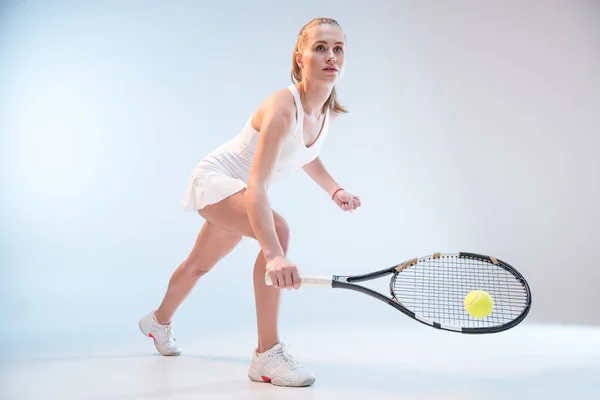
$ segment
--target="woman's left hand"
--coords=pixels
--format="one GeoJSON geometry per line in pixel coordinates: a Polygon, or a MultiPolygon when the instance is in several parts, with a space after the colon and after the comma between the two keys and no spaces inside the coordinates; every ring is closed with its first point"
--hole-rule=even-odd
{"type": "Polygon", "coordinates": [[[344,190],[340,190],[334,195],[333,200],[342,210],[352,212],[361,206],[361,201],[359,197],[352,194],[344,190]]]}

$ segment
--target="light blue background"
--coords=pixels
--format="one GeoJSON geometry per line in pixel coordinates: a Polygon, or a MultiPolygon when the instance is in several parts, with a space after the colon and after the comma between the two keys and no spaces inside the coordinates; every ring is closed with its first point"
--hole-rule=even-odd
{"type": "MultiPolygon", "coordinates": [[[[5,1],[2,6],[0,57],[0,263],[1,334],[17,347],[59,338],[138,335],[137,320],[161,301],[170,275],[188,253],[204,220],[178,209],[190,172],[205,154],[238,133],[257,105],[274,91],[288,85],[293,47],[300,27],[315,16],[332,16],[340,22],[348,38],[347,70],[339,88],[341,100],[352,112],[334,125],[320,156],[338,183],[363,199],[363,209],[351,215],[339,211],[321,189],[300,171],[271,191],[273,207],[287,219],[292,231],[290,257],[303,272],[315,274],[352,274],[380,269],[419,255],[440,251],[471,251],[494,255],[516,266],[531,283],[535,303],[528,322],[600,324],[600,312],[588,300],[595,297],[600,278],[593,251],[598,248],[600,94],[599,7],[594,2],[446,2],[238,1],[209,2],[185,1],[152,1],[5,1]]],[[[174,318],[180,332],[253,328],[255,322],[251,272],[259,246],[247,239],[200,282],[174,318]]],[[[371,323],[404,318],[394,310],[359,294],[308,289],[283,294],[282,331],[325,323],[371,323]]]]}

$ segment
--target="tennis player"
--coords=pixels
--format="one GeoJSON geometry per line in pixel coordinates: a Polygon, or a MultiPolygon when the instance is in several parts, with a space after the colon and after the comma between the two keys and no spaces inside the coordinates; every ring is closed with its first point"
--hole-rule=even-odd
{"type": "Polygon", "coordinates": [[[289,239],[289,228],[283,217],[271,208],[268,194],[269,186],[301,168],[327,193],[340,209],[351,212],[361,206],[361,200],[341,187],[326,170],[318,155],[333,121],[347,110],[340,104],[334,87],[343,72],[346,47],[345,35],[339,24],[331,18],[317,18],[310,21],[300,30],[293,53],[291,75],[293,84],[270,95],[255,111],[237,136],[221,145],[198,163],[190,178],[181,206],[185,210],[198,213],[205,221],[190,254],[173,273],[162,303],[139,321],[139,326],[143,333],[153,339],[155,347],[161,354],[172,356],[182,354],[176,342],[172,321],[174,313],[195,286],[198,280],[234,249],[244,236],[256,239],[260,243],[261,250],[255,262],[253,275],[258,336],[258,343],[254,351],[248,375],[251,380],[282,386],[307,386],[315,383],[315,377],[293,358],[279,338],[278,319],[281,289],[298,289],[301,285],[297,265],[287,258],[289,239]],[[266,273],[273,280],[272,288],[265,284],[266,273]]]}

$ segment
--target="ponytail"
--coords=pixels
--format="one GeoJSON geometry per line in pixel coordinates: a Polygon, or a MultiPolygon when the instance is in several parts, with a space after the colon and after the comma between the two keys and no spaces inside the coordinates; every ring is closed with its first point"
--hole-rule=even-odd
{"type": "Polygon", "coordinates": [[[334,86],[328,99],[325,103],[323,108],[323,112],[324,111],[328,109],[336,114],[348,113],[348,112],[347,108],[341,105],[338,100],[337,95],[336,89],[334,86]]]}

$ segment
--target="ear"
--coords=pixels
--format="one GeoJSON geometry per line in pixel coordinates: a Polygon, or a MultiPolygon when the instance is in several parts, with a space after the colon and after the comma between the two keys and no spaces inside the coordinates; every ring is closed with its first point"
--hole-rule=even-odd
{"type": "Polygon", "coordinates": [[[298,51],[297,50],[295,54],[296,58],[296,63],[300,66],[298,67],[303,68],[303,65],[302,54],[298,51]]]}

